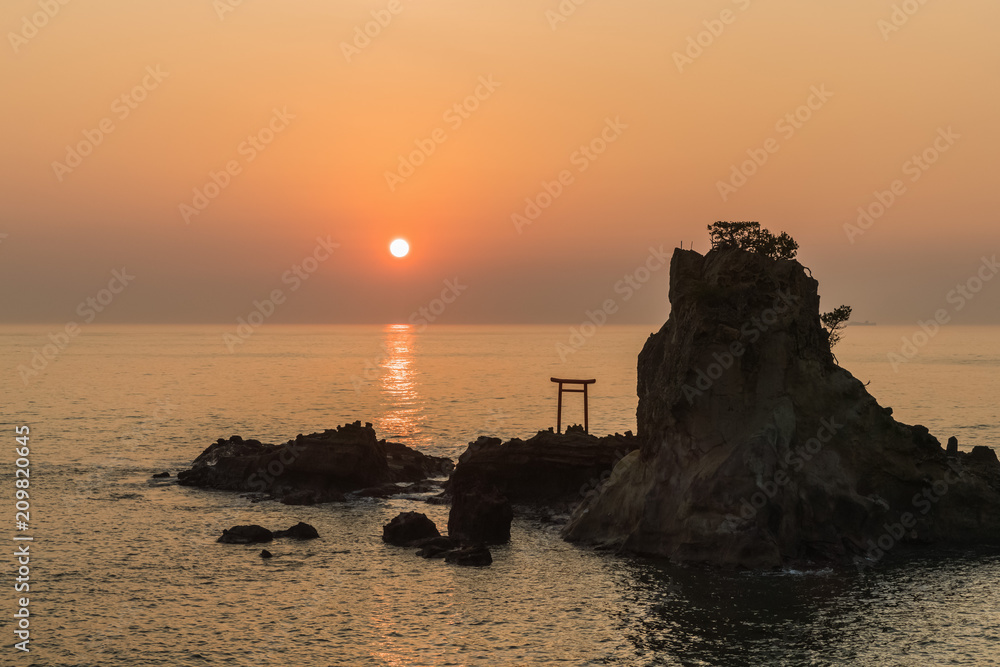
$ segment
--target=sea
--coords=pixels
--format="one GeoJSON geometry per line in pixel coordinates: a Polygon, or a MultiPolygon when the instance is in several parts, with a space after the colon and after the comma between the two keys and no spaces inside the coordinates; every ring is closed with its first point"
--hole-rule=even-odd
{"type": "MultiPolygon", "coordinates": [[[[597,380],[590,388],[589,427],[596,434],[636,431],[636,355],[656,326],[606,326],[582,331],[565,326],[265,326],[235,343],[227,326],[85,326],[70,337],[61,326],[0,326],[3,438],[0,474],[8,547],[3,549],[0,664],[47,666],[375,665],[384,667],[547,665],[1000,665],[1000,551],[966,548],[920,552],[906,562],[883,561],[865,569],[750,572],[720,571],[620,553],[594,551],[561,541],[558,526],[535,515],[517,514],[509,544],[493,548],[494,563],[482,569],[449,565],[381,542],[382,526],[401,511],[421,511],[445,528],[448,508],[411,497],[301,507],[252,501],[238,494],[182,487],[174,479],[208,444],[233,434],[275,443],[356,420],[373,423],[379,436],[454,459],[479,435],[525,438],[556,425],[556,377],[597,380]],[[242,523],[284,529],[301,520],[316,527],[322,539],[305,542],[280,540],[267,545],[274,559],[259,558],[260,546],[218,544],[222,529],[242,523]],[[27,529],[15,525],[15,469],[30,472],[27,529]],[[28,591],[15,592],[19,566],[13,553],[26,545],[30,553],[28,591]],[[19,456],[15,429],[29,429],[29,456],[19,456]],[[29,643],[16,647],[18,626],[28,628],[29,643]],[[14,617],[27,597],[28,618],[14,617]]],[[[839,360],[902,422],[924,425],[943,442],[954,434],[964,450],[976,445],[1000,446],[1000,328],[945,326],[930,333],[917,326],[850,326],[835,351],[839,360]]],[[[562,424],[583,422],[581,395],[567,394],[562,424]]]]}

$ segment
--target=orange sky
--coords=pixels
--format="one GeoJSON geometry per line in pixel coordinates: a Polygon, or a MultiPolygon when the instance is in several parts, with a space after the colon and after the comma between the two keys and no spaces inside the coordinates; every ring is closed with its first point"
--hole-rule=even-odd
{"type": "MultiPolygon", "coordinates": [[[[397,322],[431,301],[456,277],[467,287],[441,317],[442,322],[577,322],[608,298],[618,300],[614,323],[660,323],[666,315],[667,270],[658,271],[626,301],[619,281],[647,262],[651,246],[668,252],[682,240],[707,249],[707,223],[750,218],[800,241],[800,258],[820,281],[825,306],[852,303],[858,318],[909,324],[928,317],[1000,247],[996,153],[1000,147],[999,4],[991,0],[803,2],[799,0],[575,0],[373,0],[148,0],[6,0],[0,8],[3,154],[0,160],[0,322],[63,322],[79,318],[77,304],[102,290],[122,266],[135,277],[99,315],[100,322],[232,322],[277,288],[285,296],[274,322],[397,322]],[[293,291],[287,272],[317,250],[317,237],[337,245],[293,291]],[[864,230],[844,230],[898,179],[896,200],[864,230]],[[529,224],[515,224],[545,187],[560,194],[529,224]],[[191,211],[212,175],[225,186],[195,215],[191,211]],[[390,257],[387,243],[397,235],[409,239],[413,252],[403,261],[390,257]],[[745,182],[720,192],[720,182],[755,155],[745,182]],[[400,157],[415,151],[419,166],[400,172],[400,157]],[[910,160],[925,151],[937,160],[925,170],[910,160]],[[367,24],[374,37],[354,41],[367,24]],[[79,162],[66,151],[82,145],[79,162]]],[[[956,322],[1000,322],[1000,280],[995,280],[954,316],[956,322]]]]}

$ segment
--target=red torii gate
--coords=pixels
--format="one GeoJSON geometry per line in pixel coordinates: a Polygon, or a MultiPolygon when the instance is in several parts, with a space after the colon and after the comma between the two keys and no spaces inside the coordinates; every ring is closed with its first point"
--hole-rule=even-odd
{"type": "Polygon", "coordinates": [[[584,405],[584,428],[586,433],[589,433],[588,396],[588,385],[595,383],[597,379],[568,379],[551,377],[551,381],[558,384],[557,428],[556,432],[561,434],[562,393],[583,393],[584,405]],[[582,389],[568,389],[564,388],[563,384],[578,385],[582,385],[582,389]]]}

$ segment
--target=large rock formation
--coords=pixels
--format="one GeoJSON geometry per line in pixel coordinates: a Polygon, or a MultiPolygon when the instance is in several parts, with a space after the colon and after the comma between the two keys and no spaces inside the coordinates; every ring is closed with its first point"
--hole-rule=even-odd
{"type": "Polygon", "coordinates": [[[528,440],[513,439],[507,442],[484,436],[473,442],[461,456],[448,485],[451,490],[474,487],[477,483],[495,487],[513,503],[573,503],[581,500],[587,491],[595,487],[620,458],[638,447],[638,440],[631,432],[598,437],[584,433],[583,428],[571,427],[563,435],[550,431],[540,431],[528,440]]]}
{"type": "Polygon", "coordinates": [[[179,484],[226,490],[268,493],[280,498],[287,498],[294,504],[306,504],[343,498],[342,493],[398,482],[413,482],[448,473],[452,468],[451,460],[428,456],[399,444],[378,440],[371,424],[354,423],[306,436],[300,435],[282,445],[265,444],[235,436],[212,445],[196,458],[191,469],[177,474],[179,484]]]}
{"type": "Polygon", "coordinates": [[[899,423],[866,390],[862,383],[836,364],[819,317],[818,284],[796,260],[776,260],[734,248],[701,253],[676,249],[670,267],[670,318],[658,333],[651,335],[639,356],[637,424],[641,447],[617,464],[609,480],[579,507],[563,533],[569,539],[671,557],[676,560],[758,568],[813,561],[863,562],[901,551],[896,545],[922,543],[1000,543],[1000,464],[986,454],[949,456],[926,428],[899,423]]]}

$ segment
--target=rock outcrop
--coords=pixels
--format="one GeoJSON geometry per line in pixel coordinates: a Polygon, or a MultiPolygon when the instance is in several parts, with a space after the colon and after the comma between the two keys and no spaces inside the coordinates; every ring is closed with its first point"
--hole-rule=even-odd
{"type": "Polygon", "coordinates": [[[482,437],[471,443],[460,457],[448,485],[450,491],[461,488],[471,488],[477,483],[494,486],[513,503],[576,503],[607,474],[617,461],[638,447],[638,440],[631,432],[600,437],[586,434],[582,429],[571,428],[564,434],[556,434],[550,430],[540,431],[528,440],[513,439],[504,443],[498,438],[482,437]]]}
{"type": "Polygon", "coordinates": [[[282,445],[265,444],[255,440],[244,440],[239,436],[217,441],[196,458],[190,470],[178,472],[179,484],[224,490],[267,493],[281,499],[287,498],[290,505],[344,500],[343,493],[400,482],[413,482],[447,474],[452,468],[451,460],[428,456],[400,444],[378,440],[371,424],[354,423],[306,436],[300,435],[282,445]]]}
{"type": "Polygon", "coordinates": [[[867,391],[861,382],[836,364],[819,317],[818,284],[796,260],[776,260],[734,248],[701,253],[676,249],[670,268],[670,317],[665,325],[648,339],[639,357],[637,425],[641,447],[618,462],[610,478],[577,509],[563,533],[567,539],[669,557],[681,561],[759,568],[806,562],[867,562],[909,545],[932,543],[1000,543],[1000,465],[988,447],[949,456],[926,428],[899,423],[867,391]]]}

